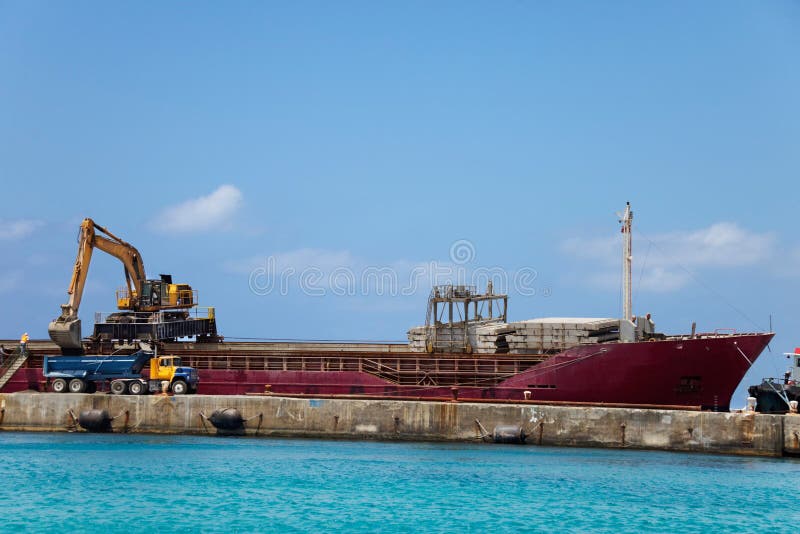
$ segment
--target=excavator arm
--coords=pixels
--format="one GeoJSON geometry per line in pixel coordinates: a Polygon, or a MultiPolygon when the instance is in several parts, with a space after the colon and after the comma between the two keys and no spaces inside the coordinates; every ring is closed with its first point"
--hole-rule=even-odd
{"type": "Polygon", "coordinates": [[[68,290],[69,301],[61,306],[61,315],[50,323],[48,330],[51,339],[63,349],[81,349],[81,326],[78,313],[94,248],[101,250],[120,260],[124,266],[126,282],[130,298],[134,303],[141,292],[141,285],[146,278],[144,265],[137,249],[97,224],[91,219],[87,218],[81,223],[78,251],[68,290]]]}
{"type": "Polygon", "coordinates": [[[132,301],[141,295],[142,283],[146,278],[145,269],[138,251],[131,245],[120,240],[114,241],[95,234],[94,241],[94,246],[99,249],[117,258],[123,263],[124,267],[127,288],[132,301]]]}

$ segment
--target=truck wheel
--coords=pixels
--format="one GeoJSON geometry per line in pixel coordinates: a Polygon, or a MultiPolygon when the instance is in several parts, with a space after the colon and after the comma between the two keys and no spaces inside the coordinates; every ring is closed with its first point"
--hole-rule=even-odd
{"type": "Polygon", "coordinates": [[[188,388],[186,382],[179,380],[175,380],[172,385],[172,390],[173,394],[177,395],[181,395],[186,394],[188,388]]]}
{"type": "Polygon", "coordinates": [[[86,383],[83,379],[76,378],[69,381],[69,391],[73,393],[81,393],[85,392],[86,388],[86,383]]]}
{"type": "Polygon", "coordinates": [[[52,382],[51,387],[52,391],[56,393],[63,393],[67,391],[67,381],[62,378],[57,378],[52,382]]]}
{"type": "Polygon", "coordinates": [[[140,395],[143,393],[144,387],[142,383],[138,381],[135,381],[130,383],[128,389],[131,394],[136,395],[140,395]]]}
{"type": "Polygon", "coordinates": [[[117,395],[121,395],[126,393],[127,388],[125,382],[120,380],[116,380],[111,382],[110,389],[112,394],[117,395]]]}

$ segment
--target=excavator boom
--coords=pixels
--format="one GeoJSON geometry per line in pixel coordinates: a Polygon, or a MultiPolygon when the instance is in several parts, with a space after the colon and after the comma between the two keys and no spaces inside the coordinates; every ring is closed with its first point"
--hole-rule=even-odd
{"type": "Polygon", "coordinates": [[[97,224],[92,219],[88,218],[81,223],[79,238],[78,251],[68,290],[69,301],[61,306],[62,314],[49,324],[48,331],[51,339],[63,349],[81,349],[81,324],[78,316],[78,312],[84,290],[93,251],[95,247],[117,258],[124,264],[125,276],[129,294],[135,298],[141,291],[141,286],[146,277],[144,265],[137,249],[97,224]],[[106,235],[98,235],[98,232],[106,235]]]}

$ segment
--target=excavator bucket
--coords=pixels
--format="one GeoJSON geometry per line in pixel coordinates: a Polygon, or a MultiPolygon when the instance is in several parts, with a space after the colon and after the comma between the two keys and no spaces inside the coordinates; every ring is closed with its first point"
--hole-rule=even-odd
{"type": "Polygon", "coordinates": [[[48,331],[51,340],[63,349],[78,349],[82,348],[81,323],[80,319],[75,319],[64,321],[59,318],[53,321],[49,324],[48,331]]]}

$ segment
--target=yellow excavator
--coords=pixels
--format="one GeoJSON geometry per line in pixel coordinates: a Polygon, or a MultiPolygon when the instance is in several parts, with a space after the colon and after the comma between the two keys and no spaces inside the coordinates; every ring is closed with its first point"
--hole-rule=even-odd
{"type": "MultiPolygon", "coordinates": [[[[124,266],[126,287],[117,291],[117,308],[123,312],[111,314],[107,321],[111,323],[172,323],[190,320],[188,310],[196,305],[196,294],[188,284],[172,284],[171,275],[161,275],[161,279],[147,279],[144,265],[140,254],[134,246],[124,241],[87,217],[81,224],[77,257],[68,290],[69,301],[61,306],[61,315],[49,324],[48,330],[51,339],[64,350],[82,350],[81,324],[78,313],[93,252],[96,248],[120,260],[124,266]]],[[[183,328],[179,335],[192,335],[183,328]]],[[[213,310],[209,314],[213,323],[213,310]]]]}

